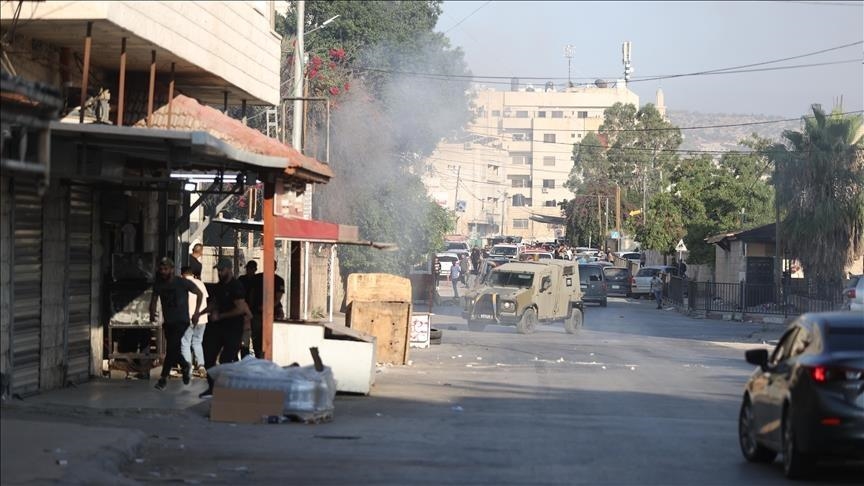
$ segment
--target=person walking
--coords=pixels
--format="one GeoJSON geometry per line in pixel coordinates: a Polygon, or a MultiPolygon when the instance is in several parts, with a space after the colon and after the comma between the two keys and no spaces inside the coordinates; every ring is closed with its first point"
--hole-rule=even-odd
{"type": "MultiPolygon", "coordinates": [[[[249,296],[248,303],[252,314],[251,325],[251,339],[255,357],[260,359],[264,359],[263,340],[263,296],[264,274],[262,272],[255,275],[250,282],[249,296]]],[[[274,318],[279,319],[284,318],[284,312],[281,305],[281,299],[285,292],[285,282],[283,278],[277,274],[275,270],[278,268],[278,261],[274,261],[274,318]]]]}
{"type": "MultiPolygon", "coordinates": [[[[184,333],[181,342],[181,353],[185,361],[192,365],[192,371],[196,373],[203,372],[204,361],[204,355],[202,346],[203,336],[206,328],[207,320],[207,314],[202,314],[198,315],[197,324],[193,318],[195,305],[192,294],[190,294],[189,299],[190,320],[191,324],[184,333]]],[[[205,305],[209,296],[205,285],[192,274],[191,266],[185,266],[181,268],[181,277],[190,281],[201,291],[203,302],[205,305]]]]}
{"type": "Polygon", "coordinates": [[[470,256],[472,267],[472,274],[479,275],[480,271],[481,253],[480,249],[475,245],[470,252],[470,256]]]}
{"type": "Polygon", "coordinates": [[[435,288],[437,289],[439,285],[440,276],[441,272],[441,264],[439,259],[436,254],[433,258],[432,271],[434,276],[435,288]]]}
{"type": "Polygon", "coordinates": [[[451,282],[452,287],[454,296],[454,300],[459,298],[458,292],[457,285],[459,281],[461,273],[461,268],[458,262],[454,262],[451,264],[449,277],[451,282]]]}
{"type": "Polygon", "coordinates": [[[153,288],[149,309],[151,322],[156,322],[157,299],[161,303],[163,318],[162,328],[166,344],[166,355],[162,367],[161,377],[155,386],[157,390],[165,389],[170,371],[179,361],[182,371],[183,383],[189,385],[191,378],[191,365],[183,356],[181,349],[182,338],[190,324],[189,299],[189,293],[196,295],[195,311],[191,315],[191,322],[197,323],[201,310],[203,294],[195,284],[184,278],[180,278],[174,275],[174,261],[166,257],[161,259],[158,268],[158,276],[153,288]]]}
{"type": "MultiPolygon", "coordinates": [[[[244,319],[251,319],[251,314],[245,300],[245,291],[241,283],[234,277],[232,260],[228,258],[221,258],[215,267],[219,275],[219,281],[214,290],[213,297],[205,310],[210,313],[206,330],[203,337],[204,365],[207,370],[216,365],[217,360],[222,364],[237,361],[243,333],[244,319]]],[[[208,374],[208,388],[198,396],[202,398],[212,397],[214,382],[208,374]]]]}
{"type": "MultiPolygon", "coordinates": [[[[250,310],[254,308],[252,302],[253,286],[254,288],[257,269],[257,261],[251,260],[247,262],[245,267],[246,273],[236,278],[244,287],[246,303],[250,310]]],[[[252,345],[252,330],[253,324],[251,319],[248,324],[244,322],[244,328],[241,342],[240,355],[241,359],[250,354],[250,350],[252,345]]]]}
{"type": "Polygon", "coordinates": [[[655,298],[657,303],[657,309],[662,309],[662,303],[663,281],[662,282],[663,273],[655,274],[651,281],[650,286],[651,291],[655,298]]]}
{"type": "Polygon", "coordinates": [[[467,254],[463,254],[460,259],[459,263],[460,271],[460,280],[466,289],[468,287],[468,279],[470,266],[469,259],[467,254]]]}

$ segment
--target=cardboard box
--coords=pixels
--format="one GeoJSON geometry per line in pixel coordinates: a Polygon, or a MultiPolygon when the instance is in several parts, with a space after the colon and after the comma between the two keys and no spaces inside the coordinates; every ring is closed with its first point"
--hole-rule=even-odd
{"type": "Polygon", "coordinates": [[[210,417],[211,421],[220,422],[249,423],[262,423],[262,416],[283,416],[284,392],[280,391],[243,389],[232,389],[217,386],[214,390],[211,406],[210,417]]]}

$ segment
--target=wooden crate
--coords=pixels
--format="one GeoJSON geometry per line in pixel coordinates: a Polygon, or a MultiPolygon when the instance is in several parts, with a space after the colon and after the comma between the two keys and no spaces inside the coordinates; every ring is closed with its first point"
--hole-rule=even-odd
{"type": "Polygon", "coordinates": [[[351,328],[371,335],[376,338],[376,358],[379,363],[406,364],[408,360],[409,335],[412,307],[410,302],[376,301],[366,301],[354,300],[349,306],[346,318],[346,325],[351,328]]]}
{"type": "Polygon", "coordinates": [[[377,273],[355,273],[348,276],[346,299],[346,306],[350,306],[351,302],[355,300],[363,301],[404,302],[411,302],[412,294],[412,287],[409,279],[389,274],[377,273]]]}

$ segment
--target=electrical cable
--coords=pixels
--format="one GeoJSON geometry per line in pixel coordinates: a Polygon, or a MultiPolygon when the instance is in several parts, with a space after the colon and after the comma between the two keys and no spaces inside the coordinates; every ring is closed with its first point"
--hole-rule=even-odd
{"type": "Polygon", "coordinates": [[[455,24],[442,33],[445,35],[456,28],[480,10],[492,2],[489,0],[477,8],[455,24]]]}

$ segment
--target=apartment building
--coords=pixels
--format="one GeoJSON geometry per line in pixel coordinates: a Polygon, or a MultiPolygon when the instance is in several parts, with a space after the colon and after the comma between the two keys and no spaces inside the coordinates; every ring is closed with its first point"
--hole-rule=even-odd
{"type": "Polygon", "coordinates": [[[627,87],[623,80],[562,88],[557,88],[549,83],[544,87],[519,87],[515,80],[509,91],[486,89],[477,90],[475,100],[475,119],[460,142],[442,142],[429,160],[430,172],[427,183],[431,196],[447,207],[457,210],[457,232],[477,238],[495,234],[521,236],[527,240],[550,240],[564,235],[564,227],[533,221],[532,216],[561,216],[559,204],[573,196],[564,186],[573,164],[572,159],[573,145],[580,142],[587,133],[596,132],[602,123],[604,110],[618,102],[639,106],[639,97],[627,87]]]}

